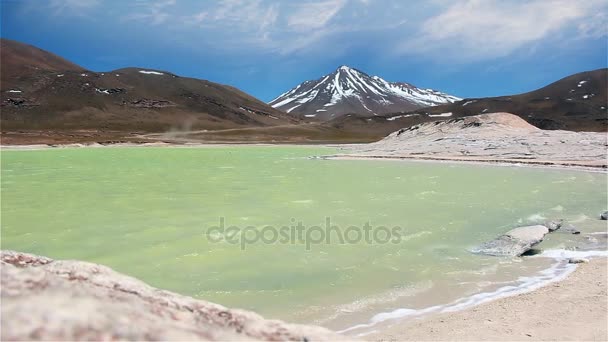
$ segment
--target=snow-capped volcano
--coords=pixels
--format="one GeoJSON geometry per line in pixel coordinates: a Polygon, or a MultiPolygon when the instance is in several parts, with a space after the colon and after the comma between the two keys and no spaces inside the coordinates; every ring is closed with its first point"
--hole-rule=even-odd
{"type": "Polygon", "coordinates": [[[280,95],[269,103],[272,107],[280,109],[295,116],[322,119],[331,119],[349,113],[355,113],[372,116],[378,114],[413,110],[420,108],[455,102],[462,99],[431,89],[421,89],[407,83],[397,82],[389,82],[377,76],[370,76],[358,70],[345,66],[341,66],[332,73],[314,81],[305,81],[294,88],[280,95]]]}

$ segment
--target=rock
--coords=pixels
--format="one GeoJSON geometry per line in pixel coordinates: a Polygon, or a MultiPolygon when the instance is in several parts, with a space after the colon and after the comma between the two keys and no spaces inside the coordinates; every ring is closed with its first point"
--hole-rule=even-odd
{"type": "Polygon", "coordinates": [[[563,226],[561,230],[562,231],[568,233],[574,234],[576,235],[580,234],[580,231],[574,226],[570,224],[566,224],[568,225],[563,226]]]}
{"type": "Polygon", "coordinates": [[[608,211],[606,211],[602,213],[600,217],[601,217],[602,220],[608,220],[608,211]]]}
{"type": "Polygon", "coordinates": [[[252,312],[235,309],[154,288],[138,280],[116,272],[105,266],[79,261],[60,261],[34,255],[9,251],[0,251],[1,279],[1,326],[0,339],[5,340],[252,340],[312,341],[317,340],[345,340],[345,337],[320,327],[291,324],[276,320],[267,320],[252,312]]]}
{"type": "Polygon", "coordinates": [[[550,230],[548,231],[552,232],[561,228],[563,224],[563,220],[559,219],[561,220],[557,220],[547,221],[543,224],[550,230]]]}
{"type": "Polygon", "coordinates": [[[569,258],[568,261],[568,263],[572,264],[587,263],[589,262],[589,260],[584,258],[569,258]]]}
{"type": "Polygon", "coordinates": [[[542,241],[545,235],[549,233],[549,229],[543,225],[535,225],[515,228],[495,239],[485,243],[473,249],[472,252],[478,254],[482,254],[496,256],[520,256],[534,246],[542,241]]]}

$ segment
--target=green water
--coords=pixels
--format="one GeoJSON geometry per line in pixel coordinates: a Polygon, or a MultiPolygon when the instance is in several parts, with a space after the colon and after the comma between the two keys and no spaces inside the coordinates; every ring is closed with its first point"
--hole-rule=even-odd
{"type": "MultiPolygon", "coordinates": [[[[498,263],[499,259],[471,255],[467,249],[515,226],[543,218],[570,218],[584,232],[605,230],[605,225],[595,217],[606,208],[606,174],[538,169],[392,161],[308,159],[309,156],[335,153],[332,149],[316,147],[293,147],[236,146],[203,148],[91,148],[26,151],[2,151],[1,156],[1,236],[2,248],[35,253],[61,259],[74,258],[103,264],[162,288],[231,306],[252,309],[268,316],[305,322],[330,320],[343,311],[363,310],[368,301],[379,308],[390,305],[390,299],[448,284],[463,274],[498,263]],[[227,225],[264,227],[289,225],[301,221],[304,226],[323,225],[327,217],[341,229],[370,222],[372,227],[399,226],[403,230],[398,243],[314,244],[307,250],[303,244],[257,242],[244,247],[226,242],[209,242],[205,233],[209,227],[218,225],[221,216],[227,225]]],[[[546,247],[562,247],[574,242],[570,236],[555,234],[542,244],[546,247]]]]}

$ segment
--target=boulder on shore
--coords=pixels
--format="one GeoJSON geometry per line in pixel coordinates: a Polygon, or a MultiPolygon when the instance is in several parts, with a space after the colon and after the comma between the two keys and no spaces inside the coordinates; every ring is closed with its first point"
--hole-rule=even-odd
{"type": "Polygon", "coordinates": [[[606,211],[601,214],[601,219],[604,220],[608,220],[608,211],[606,211]]]}
{"type": "Polygon", "coordinates": [[[557,220],[547,221],[543,224],[550,230],[548,231],[552,232],[558,230],[562,227],[563,223],[563,220],[561,219],[557,220]]]}
{"type": "Polygon", "coordinates": [[[543,240],[545,235],[549,233],[550,229],[543,225],[535,225],[531,226],[519,227],[511,230],[504,234],[473,249],[472,252],[478,254],[482,254],[494,256],[508,256],[512,257],[516,256],[520,256],[537,244],[543,240]]]}
{"type": "Polygon", "coordinates": [[[87,262],[51,259],[30,254],[8,251],[0,251],[1,281],[1,340],[204,340],[209,341],[244,340],[301,341],[330,340],[347,340],[342,336],[322,327],[291,324],[276,320],[268,320],[252,312],[235,309],[154,288],[134,278],[120,274],[107,267],[87,262]]]}

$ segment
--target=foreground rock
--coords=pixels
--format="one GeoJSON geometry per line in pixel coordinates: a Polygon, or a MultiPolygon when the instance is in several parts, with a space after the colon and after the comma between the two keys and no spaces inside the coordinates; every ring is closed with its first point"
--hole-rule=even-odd
{"type": "Polygon", "coordinates": [[[274,320],[267,320],[254,313],[242,310],[229,309],[219,305],[151,287],[140,281],[116,272],[105,266],[79,261],[58,261],[34,255],[9,251],[1,251],[1,340],[275,340],[303,341],[326,340],[344,340],[342,336],[320,327],[289,324],[274,320]]]}
{"type": "Polygon", "coordinates": [[[545,235],[549,233],[549,229],[543,225],[535,225],[533,226],[529,226],[516,228],[495,239],[485,243],[477,247],[472,250],[473,253],[497,256],[520,256],[542,241],[545,235]]]}
{"type": "Polygon", "coordinates": [[[440,160],[473,161],[481,161],[551,165],[607,168],[606,151],[607,135],[603,133],[562,131],[558,130],[540,130],[516,115],[508,113],[490,113],[442,121],[423,123],[396,131],[385,138],[375,143],[342,147],[349,157],[401,158],[440,160]]]}

